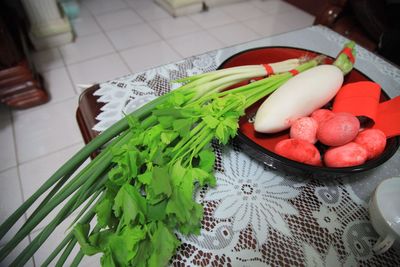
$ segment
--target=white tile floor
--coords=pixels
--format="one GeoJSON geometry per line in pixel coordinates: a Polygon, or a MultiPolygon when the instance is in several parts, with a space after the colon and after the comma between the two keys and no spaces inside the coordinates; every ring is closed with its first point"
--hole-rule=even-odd
{"type": "MultiPolygon", "coordinates": [[[[83,142],[75,118],[75,111],[77,107],[80,90],[77,84],[90,84],[104,81],[215,49],[312,25],[314,17],[282,1],[276,0],[253,0],[213,8],[206,12],[177,18],[173,18],[166,12],[150,0],[82,0],[80,16],[73,23],[77,36],[76,42],[59,47],[34,53],[34,62],[46,80],[46,86],[51,96],[51,101],[46,104],[26,110],[12,110],[0,105],[0,222],[4,221],[13,210],[31,195],[46,178],[63,162],[82,146],[83,142]]],[[[63,230],[59,230],[55,234],[26,266],[39,266],[63,234],[63,230]]],[[[98,261],[91,258],[84,261],[83,266],[98,266],[98,261]]],[[[1,247],[11,236],[7,236],[0,243],[1,247]]],[[[0,263],[0,266],[7,265],[8,261],[0,263]]],[[[30,242],[27,238],[24,243],[30,242]]]]}

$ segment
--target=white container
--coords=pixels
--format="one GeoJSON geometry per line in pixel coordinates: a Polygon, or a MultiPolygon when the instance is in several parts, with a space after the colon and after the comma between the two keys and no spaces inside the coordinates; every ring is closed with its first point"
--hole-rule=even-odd
{"type": "Polygon", "coordinates": [[[394,177],[385,180],[380,183],[375,190],[369,204],[369,210],[371,222],[374,228],[379,235],[380,236],[373,248],[376,254],[381,254],[387,251],[393,244],[396,240],[400,241],[400,177],[394,177]]]}

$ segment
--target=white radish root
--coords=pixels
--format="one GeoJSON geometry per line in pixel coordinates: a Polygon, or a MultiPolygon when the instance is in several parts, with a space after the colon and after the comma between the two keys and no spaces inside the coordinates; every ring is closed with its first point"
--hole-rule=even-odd
{"type": "Polygon", "coordinates": [[[256,114],[254,126],[257,132],[268,133],[275,133],[289,128],[294,121],[301,117],[307,116],[317,109],[322,107],[334,97],[343,84],[343,73],[339,68],[333,65],[320,65],[308,70],[293,77],[268,97],[259,108],[256,114]]]}

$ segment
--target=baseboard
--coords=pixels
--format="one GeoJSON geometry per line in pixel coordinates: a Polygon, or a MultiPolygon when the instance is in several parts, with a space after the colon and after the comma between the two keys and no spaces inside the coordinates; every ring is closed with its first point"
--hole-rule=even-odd
{"type": "Polygon", "coordinates": [[[203,9],[203,2],[195,3],[179,7],[174,7],[170,5],[167,1],[163,0],[156,0],[154,1],[158,4],[174,17],[187,15],[197,13],[202,11],[203,9]]]}
{"type": "Polygon", "coordinates": [[[32,42],[36,50],[41,50],[60,46],[66,44],[71,43],[74,39],[74,34],[71,32],[66,32],[64,33],[56,34],[38,38],[33,34],[29,34],[30,39],[32,42]]]}
{"type": "Polygon", "coordinates": [[[210,7],[218,6],[226,4],[230,4],[244,1],[248,1],[246,0],[204,0],[204,4],[209,8],[210,7]]]}

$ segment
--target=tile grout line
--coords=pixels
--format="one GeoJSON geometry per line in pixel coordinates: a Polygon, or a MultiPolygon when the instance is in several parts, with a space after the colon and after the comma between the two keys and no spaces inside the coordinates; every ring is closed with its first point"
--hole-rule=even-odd
{"type": "MultiPolygon", "coordinates": [[[[109,36],[108,35],[103,27],[100,26],[101,29],[103,34],[104,34],[106,38],[111,44],[111,45],[115,51],[116,52],[113,52],[117,54],[119,59],[121,60],[124,65],[128,70],[131,73],[133,73],[129,66],[120,53],[120,52],[116,47],[109,36]]],[[[94,18],[97,24],[97,19],[95,16],[94,18]]],[[[124,1],[129,7],[131,9],[132,9],[128,4],[124,1]]],[[[140,15],[139,16],[140,18],[140,15]]]]}
{"type": "MultiPolygon", "coordinates": [[[[126,29],[133,26],[138,25],[146,25],[153,29],[158,36],[159,36],[161,41],[165,41],[168,46],[179,55],[184,58],[185,56],[183,55],[173,47],[170,45],[169,40],[180,37],[190,34],[203,31],[210,34],[209,30],[219,26],[212,27],[207,29],[202,27],[200,24],[188,16],[180,16],[187,18],[196,25],[200,27],[200,29],[192,32],[175,36],[168,38],[163,37],[152,24],[144,19],[144,21],[140,23],[130,24],[132,25],[125,25],[108,31],[116,31],[123,29],[126,29]]],[[[142,47],[154,43],[159,41],[152,41],[144,44],[136,45],[121,49],[117,49],[117,48],[111,40],[108,34],[107,35],[108,30],[106,30],[100,26],[101,31],[110,42],[113,47],[130,71],[132,71],[126,61],[125,61],[120,53],[138,47],[142,47]]],[[[80,63],[98,58],[99,57],[95,57],[90,59],[69,64],[66,64],[67,66],[80,63]]],[[[132,7],[128,4],[130,10],[134,12],[143,19],[143,17],[138,13],[136,9],[132,7]]],[[[224,14],[231,18],[236,22],[242,23],[223,11],[221,10],[224,14]]],[[[110,14],[115,13],[121,11],[119,10],[112,11],[102,14],[110,14]]],[[[168,18],[159,18],[152,21],[160,21],[168,18]]],[[[93,15],[95,20],[98,25],[98,20],[97,15],[93,15]]],[[[223,25],[229,25],[228,24],[223,25]]],[[[173,18],[175,17],[170,17],[173,18]]]]}
{"type": "MultiPolygon", "coordinates": [[[[20,172],[20,165],[18,157],[17,143],[15,131],[14,118],[12,115],[11,111],[9,109],[9,114],[10,120],[12,124],[12,128],[14,143],[15,156],[16,162],[16,166],[15,166],[18,178],[18,179],[20,194],[22,202],[23,203],[26,201],[24,196],[22,182],[20,172]]],[[[26,212],[25,211],[22,217],[21,215],[21,219],[23,216],[24,220],[24,224],[28,219],[28,217],[26,212]]],[[[30,234],[28,234],[26,238],[27,238],[28,242],[28,245],[31,244],[32,240],[30,234]]],[[[36,267],[36,262],[34,256],[32,256],[31,259],[34,267],[36,267]]]]}
{"type": "MultiPolygon", "coordinates": [[[[169,47],[181,57],[181,60],[186,58],[188,57],[186,57],[182,54],[169,43],[168,40],[164,40],[164,41],[167,45],[169,47]]],[[[171,62],[169,63],[174,63],[172,62],[171,62]]]]}
{"type": "Polygon", "coordinates": [[[73,65],[79,64],[82,63],[93,60],[99,58],[103,57],[108,56],[116,52],[117,51],[113,51],[111,52],[107,52],[107,53],[95,56],[82,60],[76,61],[77,62],[66,63],[66,67],[73,65]]]}
{"type": "MultiPolygon", "coordinates": [[[[161,40],[164,40],[162,36],[156,31],[154,30],[148,22],[144,21],[139,23],[128,25],[126,25],[109,31],[116,31],[124,29],[127,29],[133,26],[145,25],[149,26],[149,28],[153,29],[155,34],[160,37],[160,39],[155,41],[150,41],[142,44],[130,46],[122,49],[118,49],[112,41],[108,34],[107,35],[108,30],[106,30],[101,27],[101,32],[106,38],[108,40],[115,51],[99,56],[98,56],[80,61],[71,63],[66,63],[67,66],[70,66],[86,62],[92,60],[110,55],[111,55],[115,53],[121,54],[119,53],[122,52],[138,47],[140,47],[155,43],[160,41],[161,40]]],[[[130,68],[127,65],[128,69],[130,68]]]]}
{"type": "MultiPolygon", "coordinates": [[[[101,57],[109,55],[116,52],[116,50],[112,43],[113,42],[110,42],[112,47],[115,51],[113,51],[109,53],[104,54],[88,58],[84,60],[79,60],[75,62],[67,63],[67,61],[60,49],[61,46],[57,47],[56,48],[61,56],[63,62],[67,70],[70,79],[72,84],[73,84],[73,80],[68,69],[68,66],[71,65],[81,63],[101,57]]],[[[99,24],[96,18],[96,16],[87,5],[88,4],[82,3],[90,14],[90,16],[99,28],[101,32],[98,32],[82,36],[75,35],[75,39],[80,37],[83,38],[93,36],[100,33],[104,35],[107,39],[107,34],[105,33],[103,28],[99,24]]],[[[121,9],[123,8],[113,11],[115,12],[119,11],[124,9],[121,9]]],[[[105,12],[103,15],[108,13],[109,12],[105,12]]],[[[76,90],[74,87],[74,91],[76,92],[76,90]]],[[[99,14],[97,15],[102,15],[100,14],[99,14]]]]}
{"type": "Polygon", "coordinates": [[[126,61],[121,54],[120,51],[115,52],[117,53],[119,59],[121,60],[125,67],[127,67],[128,71],[129,69],[130,74],[133,74],[133,72],[129,65],[128,65],[126,61]]]}
{"type": "Polygon", "coordinates": [[[101,29],[103,33],[103,30],[105,34],[108,32],[113,32],[126,29],[130,28],[134,26],[137,26],[147,24],[147,22],[145,21],[140,21],[142,22],[132,23],[134,24],[123,25],[117,28],[108,29],[108,30],[103,28],[101,29]]]}
{"type": "MultiPolygon", "coordinates": [[[[75,93],[73,97],[76,97],[77,93],[77,91],[75,87],[74,86],[73,80],[71,75],[67,64],[66,65],[66,61],[63,56],[58,46],[57,48],[56,48],[60,55],[61,55],[61,59],[64,65],[64,67],[68,77],[70,83],[73,88],[74,92],[75,93]]],[[[70,99],[72,99],[72,96],[71,98],[63,99],[65,100],[56,101],[56,103],[60,103],[70,99]]],[[[53,103],[54,105],[54,102],[53,103]]]]}
{"type": "MultiPolygon", "coordinates": [[[[222,13],[222,14],[235,21],[239,21],[237,19],[229,14],[225,11],[224,11],[222,7],[225,5],[221,5],[223,6],[218,6],[208,7],[208,9],[200,12],[187,15],[188,17],[200,26],[202,27],[204,27],[192,18],[190,17],[194,16],[199,15],[203,13],[212,12],[218,12],[218,11],[222,13]]],[[[210,28],[219,27],[217,26],[213,26],[210,28]]],[[[227,5],[231,5],[233,4],[229,4],[227,5]]],[[[225,25],[225,24],[226,23],[222,24],[225,25]]],[[[227,24],[229,24],[228,22],[227,24]]],[[[220,24],[219,26],[221,26],[220,24]]]]}
{"type": "MultiPolygon", "coordinates": [[[[82,5],[84,5],[87,10],[94,19],[95,16],[99,16],[107,14],[108,13],[115,12],[125,9],[122,7],[119,9],[110,11],[102,12],[99,14],[94,14],[92,11],[84,1],[80,1],[82,5]]],[[[127,4],[129,8],[129,5],[124,1],[122,1],[126,4],[127,4]]]]}
{"type": "MultiPolygon", "coordinates": [[[[73,84],[72,76],[69,71],[68,66],[69,66],[85,62],[117,53],[122,60],[123,58],[119,52],[131,49],[139,46],[134,46],[122,49],[117,49],[111,39],[108,35],[107,32],[98,22],[97,16],[101,16],[102,15],[115,13],[119,12],[125,9],[120,9],[96,15],[92,13],[92,11],[85,5],[89,12],[92,18],[101,31],[93,34],[82,36],[81,37],[89,36],[97,34],[102,33],[109,42],[115,51],[98,56],[93,57],[80,61],[73,62],[71,63],[67,63],[64,57],[60,51],[60,53],[68,73],[72,83],[73,84]]],[[[114,31],[130,27],[141,24],[147,24],[151,28],[152,28],[150,24],[141,16],[137,13],[135,9],[125,2],[128,6],[129,10],[130,10],[139,16],[143,21],[143,22],[127,25],[111,30],[109,31],[114,31]]],[[[124,60],[123,61],[124,64],[131,73],[132,71],[124,60]]],[[[150,42],[142,45],[148,45],[154,42],[150,42]]],[[[162,38],[155,30],[156,34],[162,38]]],[[[75,92],[77,91],[75,86],[74,88],[75,92]]],[[[79,94],[81,92],[76,92],[79,94]]]]}
{"type": "MultiPolygon", "coordinates": [[[[252,41],[256,40],[260,38],[262,38],[266,37],[258,33],[252,29],[244,23],[241,21],[237,22],[242,26],[248,31],[253,33],[258,37],[241,43],[240,44],[250,41],[252,41]]],[[[239,44],[234,44],[237,45],[239,44]]]]}
{"type": "Polygon", "coordinates": [[[137,12],[136,8],[131,7],[129,4],[129,2],[128,4],[125,0],[124,2],[137,13],[141,19],[142,19],[146,22],[148,22],[148,20],[146,20],[146,18],[138,12],[137,12]]]}
{"type": "MultiPolygon", "coordinates": [[[[58,104],[60,104],[67,101],[72,100],[72,99],[77,97],[77,94],[75,93],[74,95],[61,100],[57,100],[51,101],[45,104],[39,105],[41,106],[32,107],[34,110],[31,111],[37,111],[45,108],[54,106],[58,104]]],[[[23,114],[17,115],[19,114],[16,114],[12,116],[23,116],[23,114]]],[[[19,111],[24,113],[28,111],[19,111]]],[[[75,89],[74,92],[76,92],[77,91],[75,89]]]]}
{"type": "MultiPolygon", "coordinates": [[[[14,144],[15,157],[16,163],[15,167],[18,169],[19,169],[19,159],[17,147],[17,142],[15,126],[15,120],[14,116],[11,111],[10,109],[9,111],[9,115],[12,126],[12,132],[14,144]]],[[[20,177],[19,172],[18,175],[20,181],[21,183],[20,177]]],[[[22,192],[22,185],[21,187],[21,194],[22,192]]]]}
{"type": "Polygon", "coordinates": [[[151,23],[147,22],[146,22],[151,29],[153,29],[156,34],[160,37],[162,42],[164,42],[167,46],[181,57],[181,59],[182,59],[186,58],[169,43],[167,38],[163,38],[165,37],[161,35],[155,28],[151,23]]]}
{"type": "MultiPolygon", "coordinates": [[[[107,14],[114,13],[127,9],[127,7],[124,7],[114,10],[102,12],[98,14],[91,13],[93,12],[90,9],[89,11],[93,17],[98,16],[106,15],[107,14]]],[[[129,5],[128,6],[129,8],[129,5]]]]}
{"type": "MultiPolygon", "coordinates": [[[[185,58],[188,56],[183,55],[170,44],[170,40],[188,35],[201,32],[204,32],[208,34],[218,42],[222,44],[222,45],[226,45],[222,42],[212,34],[211,34],[210,30],[220,27],[221,27],[235,23],[239,23],[240,25],[245,26],[243,22],[239,20],[238,20],[223,10],[223,9],[219,8],[219,9],[222,13],[228,17],[233,20],[233,22],[227,23],[225,23],[221,25],[214,26],[207,28],[204,27],[189,15],[182,16],[180,17],[184,17],[188,19],[196,25],[200,27],[200,30],[192,31],[194,32],[186,33],[181,35],[173,36],[169,38],[165,38],[161,36],[163,39],[169,46],[171,48],[181,56],[183,57],[181,58],[185,58]]],[[[204,12],[209,12],[209,10],[206,10],[192,15],[200,14],[204,12]]],[[[250,31],[254,33],[259,37],[260,35],[252,30],[250,28],[250,31]]],[[[157,31],[152,24],[148,23],[155,31],[157,31]]],[[[198,54],[194,55],[189,56],[193,56],[200,55],[198,54]]],[[[248,27],[245,28],[249,29],[248,27]]]]}
{"type": "MultiPolygon", "coordinates": [[[[184,34],[176,36],[170,37],[171,38],[166,38],[157,31],[154,25],[151,24],[153,23],[146,22],[150,28],[154,30],[159,36],[164,43],[181,57],[181,60],[185,58],[185,56],[172,46],[168,40],[172,40],[171,39],[180,37],[197,32],[199,32],[204,31],[200,25],[196,22],[195,22],[189,18],[190,17],[186,15],[181,17],[185,17],[191,21],[196,25],[200,27],[200,30],[189,33],[184,34]]],[[[164,19],[162,19],[157,19],[154,21],[160,21],[164,19]]],[[[175,19],[175,17],[172,17],[170,14],[171,18],[175,19]]]]}
{"type": "MultiPolygon", "coordinates": [[[[71,74],[68,66],[69,66],[66,62],[63,56],[62,57],[63,62],[65,65],[65,69],[71,84],[73,88],[75,94],[74,96],[75,98],[77,94],[79,97],[80,93],[78,91],[77,93],[76,85],[75,85],[71,74]]],[[[62,56],[61,50],[60,53],[62,56]]],[[[58,47],[57,49],[59,49],[58,47]]],[[[71,65],[73,65],[72,63],[71,65]]]]}
{"type": "MultiPolygon", "coordinates": [[[[131,46],[126,48],[121,49],[117,49],[107,34],[108,30],[105,30],[98,22],[97,16],[119,12],[124,9],[120,9],[107,12],[98,15],[94,15],[89,8],[86,7],[90,13],[96,24],[102,31],[91,34],[86,35],[80,37],[85,37],[94,35],[99,33],[103,33],[107,39],[111,44],[115,51],[110,53],[105,54],[101,56],[97,56],[93,57],[83,60],[75,61],[76,62],[67,63],[64,57],[60,51],[59,52],[64,63],[65,67],[76,64],[82,63],[91,60],[117,52],[125,51],[133,48],[143,46],[148,44],[155,43],[155,41],[144,44],[131,46]]],[[[168,42],[168,40],[186,35],[186,34],[179,35],[168,38],[164,38],[149,21],[147,21],[137,12],[135,8],[132,7],[125,1],[129,9],[143,19],[144,21],[140,23],[130,24],[132,25],[126,25],[108,31],[115,31],[128,28],[135,25],[146,24],[152,28],[162,40],[168,42]]],[[[197,22],[188,16],[180,16],[187,18],[198,26],[200,26],[204,31],[209,32],[208,30],[216,28],[225,25],[229,25],[229,23],[213,27],[208,28],[204,28],[197,22]]],[[[249,29],[242,21],[238,20],[231,16],[222,9],[221,8],[221,12],[233,19],[237,22],[249,29]]],[[[159,21],[167,18],[159,18],[152,21],[159,21]]],[[[252,6],[257,8],[253,3],[249,2],[252,6]]],[[[197,31],[190,32],[193,33],[202,31],[201,30],[197,31]]],[[[177,52],[179,51],[173,50],[177,52]]]]}
{"type": "MultiPolygon", "coordinates": [[[[199,56],[213,51],[221,49],[225,44],[216,38],[210,33],[206,31],[203,31],[204,33],[209,34],[212,39],[223,46],[219,47],[221,48],[213,48],[210,50],[205,51],[201,52],[197,52],[194,54],[188,56],[186,55],[181,54],[178,50],[173,47],[172,46],[167,40],[167,42],[170,47],[180,55],[182,56],[182,59],[184,59],[199,56]]],[[[195,32],[198,33],[200,32],[195,32]]]]}
{"type": "Polygon", "coordinates": [[[38,73],[41,74],[46,73],[50,71],[55,70],[60,68],[65,67],[64,61],[63,60],[62,55],[58,48],[59,47],[55,47],[44,50],[33,50],[32,53],[38,53],[48,51],[54,49],[57,53],[59,57],[61,60],[62,66],[49,67],[42,69],[43,67],[38,66],[41,64],[37,63],[36,64],[36,60],[34,58],[33,63],[33,64],[37,70],[38,73]]]}
{"type": "MultiPolygon", "coordinates": [[[[17,146],[17,140],[15,131],[15,127],[14,118],[11,113],[9,110],[9,112],[10,120],[12,124],[12,129],[14,145],[15,156],[16,164],[15,169],[16,167],[17,172],[19,185],[20,189],[20,193],[22,198],[22,201],[25,202],[25,200],[22,187],[22,181],[20,177],[19,165],[19,160],[17,146]]],[[[25,220],[27,220],[26,213],[24,213],[25,220]]]]}
{"type": "Polygon", "coordinates": [[[37,160],[42,159],[46,157],[62,151],[73,146],[76,146],[80,144],[84,143],[83,140],[81,141],[72,143],[55,150],[43,155],[38,156],[33,159],[31,159],[24,161],[20,162],[19,165],[21,165],[29,163],[37,160]]]}
{"type": "MultiPolygon", "coordinates": [[[[99,55],[98,55],[81,60],[75,61],[68,63],[67,62],[61,52],[61,54],[63,61],[64,63],[65,61],[66,66],[69,65],[80,63],[97,58],[103,56],[108,55],[116,51],[111,51],[113,52],[109,52],[99,55]]],[[[105,34],[102,32],[97,32],[97,33],[90,35],[80,37],[82,38],[91,37],[97,35],[95,34],[99,35],[101,33],[103,35],[105,34]]],[[[69,44],[71,44],[70,42],[69,44]]],[[[60,48],[59,46],[58,48],[60,48]]]]}
{"type": "Polygon", "coordinates": [[[18,168],[18,164],[17,161],[14,165],[7,167],[1,170],[0,169],[0,174],[11,170],[11,169],[18,168]]]}
{"type": "Polygon", "coordinates": [[[139,22],[126,25],[121,26],[123,27],[113,28],[108,30],[102,27],[103,26],[99,23],[99,19],[98,16],[94,16],[93,18],[102,31],[113,31],[125,28],[144,23],[146,23],[146,21],[138,14],[136,10],[128,5],[128,8],[126,9],[122,9],[117,11],[113,11],[99,16],[101,16],[108,15],[106,14],[111,14],[127,10],[129,10],[131,11],[139,17],[141,21],[139,22]]]}
{"type": "MultiPolygon", "coordinates": [[[[74,92],[74,96],[71,97],[63,100],[57,101],[56,102],[56,103],[60,103],[67,100],[71,99],[77,96],[79,97],[80,93],[81,92],[78,92],[76,87],[78,87],[76,86],[78,85],[74,84],[74,82],[72,78],[72,76],[68,67],[67,65],[65,68],[68,78],[70,81],[70,83],[73,88],[74,92]]],[[[79,100],[78,101],[79,103],[79,100]]]]}
{"type": "MultiPolygon", "coordinates": [[[[186,16],[182,16],[181,18],[187,18],[194,23],[194,24],[200,28],[197,30],[191,31],[187,33],[184,33],[167,37],[162,36],[157,30],[157,29],[152,23],[148,23],[150,27],[162,37],[165,41],[176,38],[185,36],[186,35],[198,32],[204,31],[204,29],[197,24],[198,23],[192,21],[191,19],[186,16]]],[[[161,18],[161,20],[157,20],[158,22],[162,20],[161,18]]],[[[174,19],[176,19],[175,17],[174,19]]]]}
{"type": "MultiPolygon", "coordinates": [[[[150,42],[145,44],[137,45],[130,47],[122,49],[117,49],[111,39],[103,28],[101,27],[107,39],[109,40],[113,47],[116,51],[119,57],[131,73],[132,74],[133,74],[133,70],[132,70],[127,62],[121,54],[121,52],[124,52],[135,48],[144,47],[150,44],[157,43],[161,41],[163,42],[180,56],[182,57],[182,55],[176,51],[158,31],[142,16],[137,12],[135,8],[131,7],[128,3],[129,8],[135,12],[143,21],[142,23],[143,25],[147,25],[150,29],[154,30],[155,34],[161,39],[159,40],[150,42]]],[[[119,28],[114,30],[114,31],[127,28],[129,27],[121,27],[119,28]]],[[[163,19],[157,19],[154,21],[159,21],[163,19]]],[[[123,2],[127,3],[126,1],[123,2]]],[[[138,25],[140,24],[135,24],[138,25]]],[[[134,25],[129,25],[132,26],[134,25]]]]}
{"type": "Polygon", "coordinates": [[[91,14],[94,18],[96,21],[97,23],[97,16],[103,16],[108,14],[112,14],[122,11],[130,9],[133,10],[133,8],[125,1],[122,2],[126,3],[128,7],[122,8],[115,10],[109,11],[99,14],[96,15],[94,14],[89,10],[91,14]]]}

